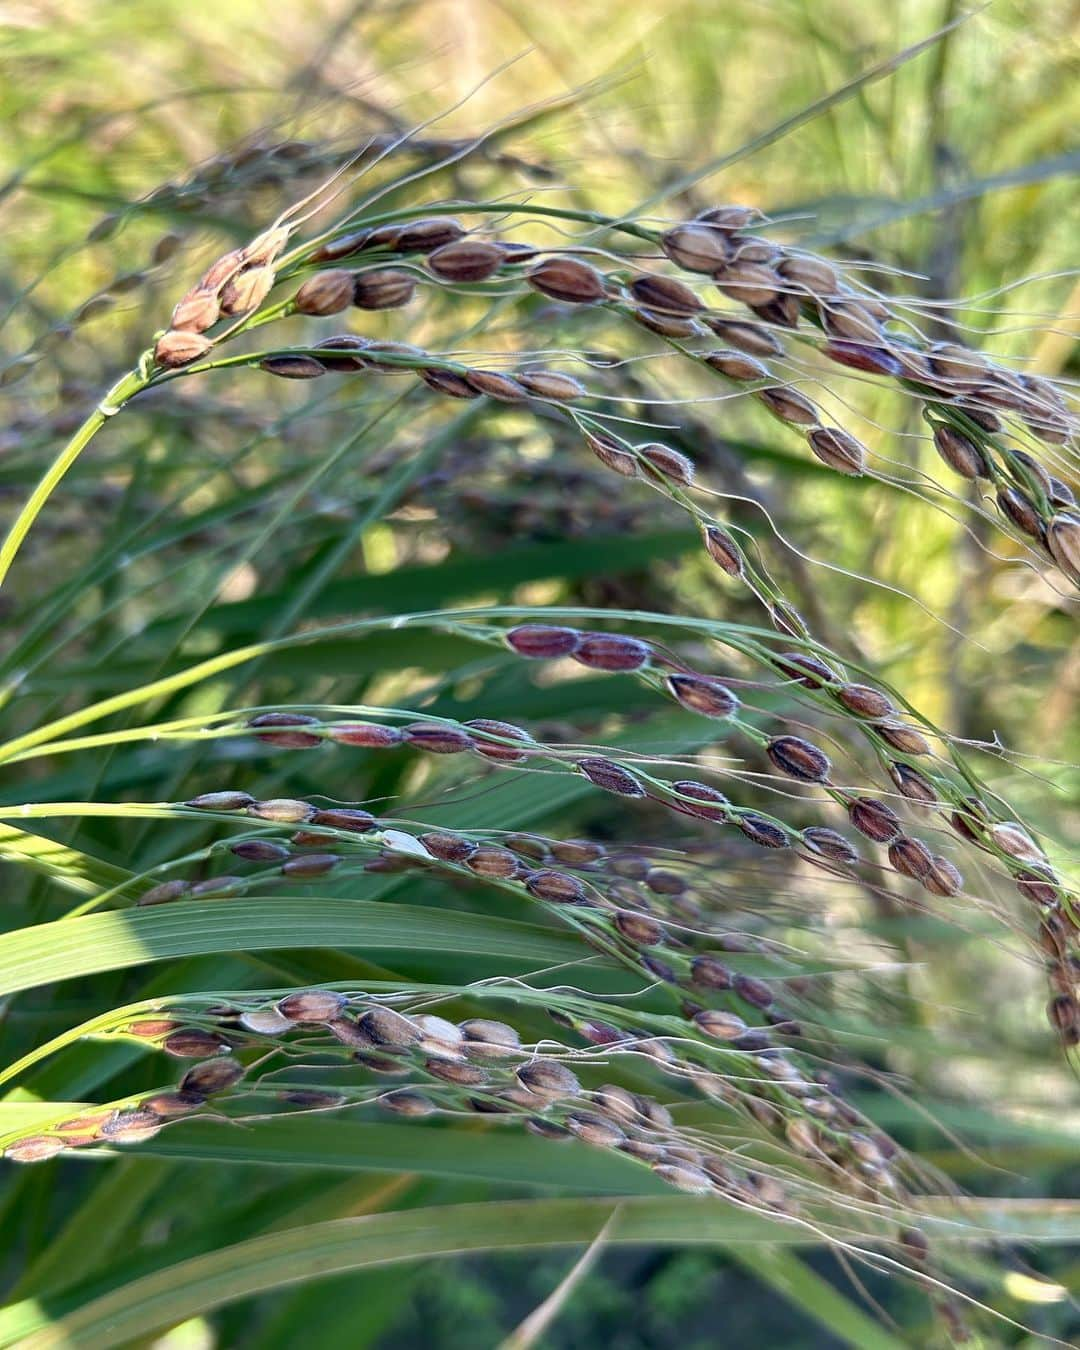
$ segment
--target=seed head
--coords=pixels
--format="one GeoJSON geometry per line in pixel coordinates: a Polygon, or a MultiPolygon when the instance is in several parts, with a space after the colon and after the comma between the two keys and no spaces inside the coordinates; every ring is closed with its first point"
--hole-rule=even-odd
{"type": "Polygon", "coordinates": [[[457,728],[436,723],[416,722],[403,727],[404,739],[410,744],[428,753],[443,754],[459,753],[473,748],[473,742],[467,733],[457,728]]]}
{"type": "Polygon", "coordinates": [[[527,391],[517,380],[496,371],[482,370],[468,370],[464,377],[467,384],[479,393],[503,402],[515,403],[523,401],[527,396],[527,391]]]}
{"type": "Polygon", "coordinates": [[[571,866],[580,867],[589,866],[604,857],[606,853],[604,846],[588,839],[573,839],[561,841],[551,841],[550,853],[557,860],[571,866]]]}
{"type": "Polygon", "coordinates": [[[741,550],[730,534],[718,527],[710,525],[704,528],[703,537],[706,549],[712,559],[730,576],[741,578],[744,574],[744,564],[741,550]]]}
{"type": "Polygon", "coordinates": [[[464,862],[476,849],[476,845],[464,837],[448,833],[430,832],[419,836],[420,841],[431,855],[440,860],[450,862],[464,862]]]}
{"type": "Polygon", "coordinates": [[[745,836],[758,846],[777,849],[790,847],[791,840],[783,827],[755,813],[747,812],[735,817],[734,823],[745,836]]]}
{"type": "Polygon", "coordinates": [[[691,780],[679,780],[671,784],[672,790],[682,798],[690,798],[692,802],[682,801],[671,803],[681,813],[712,821],[723,822],[728,819],[728,809],[730,804],[724,794],[709,785],[691,780]]]}
{"type": "Polygon", "coordinates": [[[719,990],[726,990],[732,988],[734,977],[732,971],[715,957],[710,955],[703,955],[693,958],[691,964],[691,978],[694,983],[703,987],[719,990]]]}
{"type": "Polygon", "coordinates": [[[742,382],[768,379],[770,374],[766,366],[751,355],[735,350],[715,350],[702,355],[702,359],[708,366],[727,378],[736,381],[742,382]]]}
{"type": "Polygon", "coordinates": [[[695,219],[709,224],[720,230],[731,232],[745,228],[761,219],[760,214],[756,209],[740,205],[719,205],[699,212],[695,219]]]}
{"type": "Polygon", "coordinates": [[[1075,997],[1069,994],[1060,994],[1053,998],[1047,1005],[1047,1015],[1050,1022],[1058,1031],[1067,1032],[1080,1026],[1080,1004],[1075,997]]]}
{"type": "Polygon", "coordinates": [[[530,394],[536,397],[558,402],[570,402],[585,396],[587,391],[584,385],[577,379],[559,372],[549,371],[526,371],[518,374],[517,379],[520,385],[530,394]]]}
{"type": "Polygon", "coordinates": [[[770,601],[768,608],[770,621],[778,632],[790,637],[805,638],[809,637],[809,629],[803,617],[793,606],[781,599],[770,601]]]}
{"type": "Polygon", "coordinates": [[[1020,894],[1033,903],[1046,907],[1052,906],[1058,902],[1058,881],[1051,869],[1043,865],[1019,873],[1015,878],[1016,887],[1020,894]]]}
{"type": "Polygon", "coordinates": [[[581,904],[587,900],[587,892],[583,883],[573,876],[550,869],[541,869],[527,875],[525,879],[526,890],[535,897],[555,903],[581,904]]]}
{"type": "Polygon", "coordinates": [[[484,1068],[461,1062],[435,1057],[424,1060],[424,1067],[428,1073],[443,1080],[459,1086],[478,1086],[488,1081],[489,1074],[484,1068]]]}
{"type": "Polygon", "coordinates": [[[767,329],[754,324],[722,319],[715,316],[707,316],[706,322],[712,331],[734,348],[750,355],[766,357],[781,355],[784,349],[779,339],[767,329]]]}
{"type": "Polygon", "coordinates": [[[889,843],[901,833],[900,821],[895,812],[883,802],[874,798],[861,797],[853,800],[848,807],[848,814],[852,824],[863,834],[875,842],[889,843]]]}
{"type": "Polygon", "coordinates": [[[380,310],[401,307],[409,303],[415,293],[416,283],[413,275],[399,269],[388,268],[359,273],[354,279],[353,304],[364,310],[380,310]]]}
{"type": "Polygon", "coordinates": [[[261,740],[280,748],[311,748],[321,745],[321,737],[300,731],[281,731],[275,729],[284,727],[297,728],[307,725],[319,725],[319,720],[315,717],[296,713],[270,712],[256,716],[248,721],[248,727],[258,731],[261,740]]]}
{"type": "Polygon", "coordinates": [[[165,1052],[177,1058],[200,1058],[210,1055],[222,1054],[230,1048],[228,1042],[208,1032],[195,1028],[173,1032],[167,1036],[161,1047],[165,1052]]]}
{"type": "Polygon", "coordinates": [[[888,856],[890,864],[900,873],[918,880],[929,874],[933,867],[933,855],[923,842],[917,839],[901,835],[888,846],[888,856]]]}
{"type": "Polygon", "coordinates": [[[693,315],[703,310],[704,305],[692,289],[684,283],[667,276],[646,274],[635,278],[629,288],[632,296],[637,303],[655,312],[679,315],[693,315]]]}
{"type": "Polygon", "coordinates": [[[1080,514],[1065,512],[1054,515],[1047,526],[1047,541],[1051,554],[1063,572],[1073,581],[1080,585],[1080,514]]]}
{"type": "Polygon", "coordinates": [[[867,303],[854,299],[830,299],[827,304],[821,305],[819,309],[826,331],[836,337],[862,343],[877,344],[881,338],[881,324],[867,303]]]}
{"type": "Polygon", "coordinates": [[[154,1112],[143,1108],[132,1108],[114,1112],[100,1127],[100,1135],[114,1143],[137,1143],[153,1137],[160,1131],[161,1121],[154,1112]]]}
{"type": "Polygon", "coordinates": [[[481,391],[473,387],[464,376],[455,372],[436,367],[425,367],[417,372],[423,382],[436,392],[445,396],[466,400],[472,400],[482,397],[481,391]]]}
{"type": "Polygon", "coordinates": [[[320,340],[315,346],[320,354],[318,358],[328,370],[344,373],[351,373],[362,369],[367,363],[361,354],[366,349],[372,345],[369,339],[353,334],[340,334],[320,340]]]}
{"type": "Polygon", "coordinates": [[[827,782],[831,769],[831,763],[826,754],[818,747],[799,737],[786,735],[771,739],[766,748],[769,759],[780,771],[796,779],[807,782],[827,782]]]}
{"type": "Polygon", "coordinates": [[[496,878],[511,878],[517,873],[519,862],[517,856],[509,850],[490,845],[479,845],[470,855],[465,864],[470,870],[478,875],[496,878]]]}
{"type": "Polygon", "coordinates": [[[216,293],[197,286],[187,293],[175,306],[171,318],[171,329],[194,333],[202,333],[218,321],[221,311],[216,293]]]}
{"type": "Polygon", "coordinates": [[[328,316],[344,311],[353,303],[354,291],[354,274],[344,269],[332,269],[317,273],[306,281],[297,292],[294,302],[296,308],[300,313],[312,316],[328,316]]]}
{"type": "Polygon", "coordinates": [[[836,691],[836,696],[843,705],[858,716],[870,718],[884,718],[896,711],[890,700],[877,690],[869,686],[860,684],[846,684],[836,691]]]}
{"type": "Polygon", "coordinates": [[[205,1103],[205,1097],[200,1093],[185,1091],[159,1093],[142,1101],[142,1106],[160,1119],[165,1119],[188,1114],[201,1108],[205,1103]]]}
{"type": "Polygon", "coordinates": [[[141,1019],[131,1022],[125,1029],[130,1035],[154,1039],[180,1028],[180,1024],[173,1019],[158,1018],[154,1019],[141,1019]]]}
{"type": "Polygon", "coordinates": [[[811,826],[802,832],[803,843],[814,852],[831,860],[848,864],[857,863],[860,859],[858,852],[849,841],[837,832],[826,827],[811,826]]]}
{"type": "Polygon", "coordinates": [[[283,864],[281,870],[284,875],[304,878],[324,875],[338,865],[341,861],[340,856],[332,853],[312,853],[293,858],[283,864]]]}
{"type": "Polygon", "coordinates": [[[667,677],[666,684],[669,691],[683,707],[709,717],[720,719],[728,718],[737,712],[739,705],[738,697],[719,681],[711,677],[695,674],[674,674],[667,677]]]}
{"type": "Polygon", "coordinates": [[[298,799],[278,798],[255,802],[247,807],[247,814],[262,819],[282,824],[294,824],[310,821],[315,814],[315,810],[310,803],[298,799]]]}
{"type": "Polygon", "coordinates": [[[935,424],[933,435],[934,445],[941,457],[950,468],[970,481],[989,476],[989,466],[986,456],[979,446],[967,436],[945,423],[935,424]]]}
{"type": "Polygon", "coordinates": [[[353,832],[362,833],[371,829],[375,823],[375,816],[364,810],[344,808],[330,808],[315,811],[311,818],[311,823],[327,827],[353,832]]]}
{"type": "Polygon", "coordinates": [[[505,260],[504,252],[498,245],[480,240],[463,239],[446,244],[432,252],[427,260],[429,269],[440,279],[454,283],[473,283],[485,281],[496,273],[505,260]]]}
{"type": "Polygon", "coordinates": [[[819,420],[818,410],[805,396],[792,389],[777,386],[758,390],[755,396],[780,420],[794,425],[815,426],[819,420]]]}
{"type": "Polygon", "coordinates": [[[936,895],[943,896],[955,896],[963,890],[963,877],[957,868],[947,859],[939,855],[933,855],[931,868],[918,878],[925,889],[936,895]]]}
{"type": "Polygon", "coordinates": [[[815,455],[827,466],[841,473],[856,476],[864,473],[866,461],[866,449],[857,439],[842,429],[819,427],[808,432],[808,442],[815,455]]]}
{"type": "Polygon", "coordinates": [[[742,259],[736,259],[723,265],[714,272],[714,280],[722,293],[738,303],[755,308],[766,305],[778,298],[783,289],[783,281],[776,272],[766,265],[742,259]]]}
{"type": "Polygon", "coordinates": [[[517,1031],[507,1024],[494,1020],[478,1018],[467,1020],[461,1024],[461,1030],[465,1038],[467,1051],[472,1056],[488,1059],[501,1059],[515,1056],[520,1050],[521,1042],[517,1031]]]}
{"type": "Polygon", "coordinates": [[[736,1014],[721,1010],[703,1009],[693,1016],[692,1021],[706,1036],[723,1041],[733,1041],[746,1031],[746,1022],[736,1014]]]}
{"type": "Polygon", "coordinates": [[[634,320],[648,330],[667,337],[687,338],[699,335],[702,330],[694,318],[642,308],[638,308],[633,315],[634,320]]]}
{"type": "Polygon", "coordinates": [[[261,369],[280,378],[303,380],[318,378],[326,373],[327,368],[322,362],[311,356],[300,354],[295,355],[283,354],[262,359],[259,363],[261,369]]]}
{"type": "Polygon", "coordinates": [[[322,1110],[343,1105],[346,1099],[342,1094],[332,1093],[312,1089],[288,1091],[280,1094],[280,1101],[304,1110],[322,1110]]]}
{"type": "Polygon", "coordinates": [[[585,436],[586,443],[599,460],[608,468],[624,477],[632,478],[637,476],[640,470],[637,457],[613,438],[603,433],[589,433],[585,436]]]}
{"type": "Polygon", "coordinates": [[[187,1071],[180,1082],[180,1091],[209,1096],[226,1090],[242,1079],[245,1072],[243,1065],[238,1061],[230,1057],[220,1057],[201,1062],[187,1071]]]}
{"type": "Polygon", "coordinates": [[[166,233],[159,238],[152,249],[151,256],[152,263],[156,266],[166,262],[176,255],[183,242],[182,236],[174,233],[166,233]]]}
{"type": "Polygon", "coordinates": [[[733,990],[742,1000],[760,1009],[770,1008],[774,1001],[773,991],[768,984],[761,980],[751,976],[742,974],[736,974],[733,983],[733,990]]]}
{"type": "Polygon", "coordinates": [[[683,486],[690,486],[694,481],[695,466],[689,458],[677,450],[659,443],[651,443],[638,447],[638,453],[650,468],[663,480],[669,480],[683,486]]]}
{"type": "Polygon", "coordinates": [[[661,247],[668,258],[678,266],[688,271],[712,274],[728,260],[729,246],[723,231],[710,227],[707,223],[698,221],[678,225],[667,231],[661,238],[661,247]]]}
{"type": "Polygon", "coordinates": [[[908,799],[926,805],[935,805],[938,799],[937,793],[932,783],[922,774],[906,765],[895,762],[890,765],[890,774],[899,791],[908,799]]]}
{"type": "Polygon", "coordinates": [[[405,1049],[419,1042],[423,1033],[413,1020],[389,1008],[377,1006],[366,1010],[358,1020],[358,1026],[370,1039],[374,1044],[391,1049],[405,1049]]]}
{"type": "Polygon", "coordinates": [[[972,405],[970,400],[958,400],[958,404],[962,407],[968,418],[984,430],[991,433],[1000,433],[1003,429],[1002,419],[987,409],[972,405]]]}
{"type": "Polygon", "coordinates": [[[625,1138],[623,1130],[610,1121],[593,1113],[569,1113],[566,1118],[566,1126],[574,1135],[593,1146],[614,1148],[619,1147],[625,1138]]]}
{"type": "Polygon", "coordinates": [[[625,672],[639,669],[647,663],[651,653],[648,644],[637,639],[616,634],[598,633],[587,633],[582,635],[573,653],[574,660],[590,668],[612,672],[625,672]]]}
{"type": "Polygon", "coordinates": [[[616,1085],[606,1084],[592,1094],[592,1104],[600,1111],[624,1125],[636,1123],[640,1120],[641,1114],[636,1097],[623,1088],[616,1085]]]}
{"type": "Polygon", "coordinates": [[[665,936],[665,930],[659,923],[643,914],[627,910],[620,910],[615,913],[613,920],[616,929],[631,942],[639,946],[652,946],[661,943],[665,936]]]}
{"type": "Polygon", "coordinates": [[[808,688],[819,689],[837,681],[838,677],[832,669],[817,657],[809,653],[797,652],[787,652],[778,657],[776,663],[785,677],[794,680],[808,688]]]}
{"type": "Polygon", "coordinates": [[[647,886],[654,894],[671,895],[681,895],[687,888],[687,882],[681,874],[667,869],[659,868],[652,868],[646,874],[644,879],[647,886]]]}
{"type": "Polygon", "coordinates": [[[416,220],[396,228],[393,247],[400,252],[427,252],[455,242],[464,236],[465,231],[460,222],[450,217],[435,217],[416,220]]]}
{"type": "Polygon", "coordinates": [[[534,288],[550,298],[569,303],[593,303],[604,298],[606,291],[605,277],[587,264],[574,258],[560,257],[544,260],[529,272],[526,279],[534,288]]]}
{"type": "Polygon", "coordinates": [[[222,791],[203,794],[185,802],[184,805],[197,809],[225,812],[243,809],[253,804],[254,800],[249,794],[243,792],[229,791],[222,791]]]}
{"type": "Polygon", "coordinates": [[[328,241],[315,248],[310,255],[310,261],[315,263],[339,260],[351,256],[364,249],[369,243],[373,232],[367,229],[351,232],[328,241]]]}
{"type": "Polygon", "coordinates": [[[1045,862],[1045,855],[1024,828],[1018,822],[1008,821],[993,825],[989,832],[991,840],[1008,856],[1024,862],[1039,863],[1045,862]]]}
{"type": "Polygon", "coordinates": [[[557,1061],[545,1059],[536,1059],[518,1067],[515,1071],[518,1081],[533,1094],[551,1101],[581,1095],[581,1085],[575,1074],[565,1066],[557,1061]]]}
{"type": "Polygon", "coordinates": [[[199,284],[202,289],[215,293],[236,274],[248,259],[243,249],[237,249],[224,254],[214,262],[202,277],[199,284]]]}
{"type": "Polygon", "coordinates": [[[229,315],[242,315],[259,308],[274,286],[276,278],[273,268],[268,266],[252,266],[240,272],[225,284],[221,292],[220,301],[222,313],[229,315]]]}
{"type": "Polygon", "coordinates": [[[180,880],[173,880],[150,888],[138,897],[137,904],[141,907],[167,903],[175,900],[188,893],[191,889],[190,883],[180,880]]]}
{"type": "Polygon", "coordinates": [[[402,744],[406,738],[400,728],[378,724],[359,722],[345,722],[335,724],[328,727],[329,738],[336,743],[355,747],[380,749],[393,747],[402,744]]]}
{"type": "Polygon", "coordinates": [[[509,631],[506,635],[507,644],[521,656],[534,659],[552,659],[572,654],[579,648],[583,635],[575,629],[542,625],[522,625],[509,631]]]}
{"type": "Polygon", "coordinates": [[[289,843],[295,848],[314,848],[323,849],[334,845],[334,836],[323,831],[303,829],[294,832],[289,843]]]}
{"type": "Polygon", "coordinates": [[[445,1058],[461,1059],[464,1052],[465,1037],[457,1024],[435,1014],[419,1014],[414,1019],[422,1034],[421,1047],[425,1052],[441,1056],[445,1058]]]}
{"type": "Polygon", "coordinates": [[[254,839],[252,840],[240,841],[230,845],[230,850],[234,855],[249,861],[281,862],[290,856],[288,848],[271,840],[254,839]]]}
{"type": "Polygon", "coordinates": [[[241,250],[242,262],[252,266],[262,265],[273,261],[279,256],[290,238],[290,229],[286,227],[277,227],[266,230],[260,234],[241,250]]]}
{"type": "Polygon", "coordinates": [[[614,761],[601,757],[586,757],[577,761],[576,768],[595,785],[605,790],[625,797],[638,798],[646,796],[646,789],[636,777],[614,761]]]}
{"type": "Polygon", "coordinates": [[[776,269],[789,285],[805,291],[816,298],[821,299],[836,295],[840,288],[840,281],[835,269],[822,259],[812,255],[786,255],[777,265],[776,269]]]}
{"type": "Polygon", "coordinates": [[[930,743],[920,730],[898,721],[884,720],[875,729],[880,736],[894,748],[910,755],[922,755],[931,753],[930,743]]]}
{"type": "Polygon", "coordinates": [[[276,1008],[281,1015],[293,1023],[323,1023],[340,1016],[347,1003],[346,997],[334,991],[312,990],[294,993],[286,996],[277,1003],[276,1008]]]}
{"type": "Polygon", "coordinates": [[[10,1161],[20,1163],[27,1163],[43,1161],[55,1156],[65,1148],[65,1142],[59,1136],[38,1135],[28,1136],[9,1144],[4,1148],[3,1156],[10,1161]]]}
{"type": "Polygon", "coordinates": [[[402,1088],[384,1094],[378,1098],[378,1105],[396,1114],[412,1118],[421,1118],[432,1114],[437,1109],[433,1101],[424,1094],[414,1089],[402,1088]]]}
{"type": "Polygon", "coordinates": [[[873,345],[860,341],[848,341],[837,339],[827,344],[823,349],[823,354],[836,363],[858,370],[891,377],[897,377],[903,374],[903,367],[899,359],[887,348],[873,345]]]}
{"type": "MultiPolygon", "coordinates": [[[[467,728],[507,740],[525,743],[530,745],[534,744],[531,736],[523,728],[501,721],[490,719],[471,719],[464,724],[467,728]]],[[[473,749],[479,754],[488,759],[501,762],[516,763],[524,762],[528,757],[526,753],[510,745],[504,745],[492,740],[473,738],[473,749]]]]}
{"type": "Polygon", "coordinates": [[[1017,489],[1007,486],[998,489],[996,496],[999,507],[1004,515],[1023,532],[1037,539],[1041,539],[1043,534],[1042,519],[1035,505],[1026,494],[1017,489]]]}
{"type": "Polygon", "coordinates": [[[371,1039],[358,1023],[345,1015],[331,1017],[324,1024],[326,1029],[340,1044],[366,1051],[371,1050],[373,1043],[371,1039]]]}
{"type": "Polygon", "coordinates": [[[243,1013],[239,1019],[241,1026],[257,1034],[274,1036],[291,1029],[294,1022],[275,1008],[255,1010],[243,1013]]]}
{"type": "Polygon", "coordinates": [[[233,887],[244,883],[244,878],[236,876],[223,875],[195,883],[189,890],[192,897],[208,895],[218,895],[233,887]]]}
{"type": "Polygon", "coordinates": [[[155,343],[154,358],[157,364],[166,368],[177,368],[191,363],[208,353],[212,347],[211,341],[199,333],[174,329],[170,329],[155,343]]]}

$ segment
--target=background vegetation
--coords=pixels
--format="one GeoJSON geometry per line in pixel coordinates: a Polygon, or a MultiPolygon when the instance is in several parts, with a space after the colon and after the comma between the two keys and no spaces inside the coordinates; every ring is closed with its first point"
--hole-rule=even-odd
{"type": "MultiPolygon", "coordinates": [[[[425,717],[505,719],[551,745],[616,745],[701,772],[726,765],[714,731],[631,677],[535,665],[446,626],[393,626],[392,616],[463,609],[608,611],[619,630],[675,644],[690,662],[749,677],[697,635],[631,624],[632,611],[759,626],[760,605],[706,559],[687,513],[642,483],[612,478],[559,416],[498,402],[437,400],[417,381],[387,378],[294,384],[245,367],[171,382],[136,399],[82,455],[37,520],[3,588],[5,738],[12,741],[115,695],[117,708],[81,731],[93,740],[8,763],[0,791],[4,884],[0,1064],[8,1066],[91,1019],[144,1000],[328,984],[463,987],[506,977],[624,997],[642,986],[577,942],[558,918],[505,893],[416,870],[213,887],[169,927],[169,907],[132,908],[149,883],[251,874],[226,848],[234,832],[193,812],[141,810],[221,789],[342,803],[437,828],[591,839],[686,868],[708,913],[805,955],[810,975],[851,963],[810,1005],[859,1104],[936,1176],[979,1199],[971,1224],[1001,1241],[963,1254],[949,1277],[1008,1320],[975,1320],[974,1344],[1042,1345],[1078,1335],[1076,1075],[1042,1016],[1046,995],[1030,911],[992,868],[965,867],[971,907],[892,905],[795,863],[714,844],[699,822],[598,792],[577,775],[511,774],[482,762],[328,745],[303,754],[249,735],[191,735],[229,709],[405,708],[425,717]],[[188,683],[180,673],[253,644],[369,618],[318,641],[282,645],[188,683]],[[33,929],[96,910],[99,929],[33,929]],[[139,736],[139,727],[184,720],[184,736],[139,736]]],[[[245,244],[371,140],[394,153],[365,159],[364,189],[430,170],[384,198],[382,210],[446,200],[507,201],[667,222],[735,201],[787,220],[788,238],[860,268],[883,288],[920,297],[932,337],[942,301],[971,346],[1069,384],[1080,364],[1076,246],[1080,44],[1073,3],[999,0],[965,20],[951,1],[614,4],[323,2],[205,6],[68,1],[4,5],[0,212],[4,428],[0,433],[0,495],[12,519],[65,439],[163,328],[175,302],[223,250],[245,244]],[[859,78],[941,29],[939,39],[862,82],[859,78]]],[[[830,1243],[790,1246],[782,1227],[713,1199],[680,1196],[618,1156],[470,1118],[412,1122],[365,1107],[241,1125],[182,1121],[139,1144],[69,1153],[32,1167],[0,1161],[4,1345],[485,1346],[932,1345],[949,1337],[917,1285],[850,1264],[830,1243]],[[344,1255],[316,1250],[319,1223],[364,1216],[344,1255]],[[624,1240],[593,1247],[620,1196],[624,1240]],[[513,1253],[524,1232],[557,1251],[513,1253]]],[[[688,454],[819,635],[961,740],[1009,747],[977,755],[979,769],[1067,873],[1078,849],[1080,639],[1070,590],[944,477],[914,402],[884,382],[830,372],[829,393],[892,472],[879,478],[835,475],[753,401],[672,373],[648,335],[584,315],[429,289],[418,306],[354,316],[343,328],[448,354],[588,353],[588,375],[622,414],[688,454]]],[[[175,1083],[179,1067],[152,1043],[115,1036],[68,1043],[3,1084],[0,1138],[55,1118],[54,1103],[122,1102],[175,1083]]],[[[539,1001],[513,1010],[524,1040],[562,1037],[539,1001]]],[[[498,1016],[473,989],[437,1012],[498,1016]]],[[[668,1101],[677,1096],[660,1076],[633,1068],[627,1081],[668,1101]]],[[[751,771],[738,782],[747,806],[775,810],[751,771]]],[[[548,248],[570,233],[562,221],[541,233],[548,248]]]]}

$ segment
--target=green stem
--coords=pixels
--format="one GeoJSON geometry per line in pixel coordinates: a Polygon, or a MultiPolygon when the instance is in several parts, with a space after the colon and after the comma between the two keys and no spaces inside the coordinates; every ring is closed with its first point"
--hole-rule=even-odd
{"type": "Polygon", "coordinates": [[[85,448],[108,419],[117,413],[136,394],[150,382],[140,365],[121,378],[106,394],[90,416],[83,422],[47,470],[11,526],[0,548],[0,587],[4,581],[26,536],[51,495],[85,448]]]}

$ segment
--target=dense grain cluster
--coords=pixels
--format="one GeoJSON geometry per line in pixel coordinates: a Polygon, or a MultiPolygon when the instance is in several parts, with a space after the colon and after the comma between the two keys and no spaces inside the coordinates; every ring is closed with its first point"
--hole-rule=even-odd
{"type": "MultiPolygon", "coordinates": [[[[915,1222],[926,1175],[855,1103],[859,1090],[896,1084],[846,1043],[843,1019],[858,1000],[877,1018],[879,984],[823,917],[838,894],[884,919],[996,914],[995,879],[1016,888],[1050,985],[1047,1020],[1067,1050],[1080,1045],[1080,902],[1032,832],[969,766],[966,749],[862,667],[854,638],[826,642],[817,603],[803,613],[739,504],[765,500],[724,481],[676,399],[664,404],[671,432],[658,430],[645,379],[622,356],[646,350],[801,437],[818,463],[848,478],[872,474],[884,458],[836,421],[805,369],[881,378],[918,404],[939,459],[1065,575],[1080,583],[1080,515],[1068,481],[1076,412],[1054,382],[1014,371],[958,343],[925,339],[906,311],[833,262],[786,243],[759,211],[731,204],[659,230],[558,207],[459,202],[346,215],[303,244],[296,211],[215,260],[173,306],[168,328],[93,414],[103,423],[137,393],[206,371],[250,366],[278,380],[402,391],[403,417],[461,418],[442,442],[428,420],[395,456],[378,446],[335,498],[282,437],[285,465],[241,467],[241,492],[276,470],[291,497],[277,525],[308,513],[319,525],[287,562],[300,593],[338,614],[322,589],[341,560],[380,546],[376,522],[419,523],[412,563],[426,586],[447,539],[484,559],[439,612],[348,620],[339,630],[291,634],[305,611],[274,592],[274,571],[256,547],[237,571],[257,619],[227,600],[221,651],[206,662],[213,691],[144,728],[156,754],[210,753],[186,765],[206,790],[126,807],[200,842],[103,893],[144,924],[301,900],[317,913],[321,899],[465,897],[471,918],[520,912],[532,931],[576,941],[582,956],[538,975],[424,987],[399,980],[155,999],[96,1021],[87,1035],[168,1057],[168,1084],[0,1138],[6,1158],[32,1163],[75,1149],[147,1143],[176,1121],[207,1114],[256,1124],[274,1113],[370,1111],[392,1118],[518,1124],[546,1141],[576,1139],[634,1160],[676,1189],[811,1225],[838,1196],[846,1218],[837,1238],[936,1280],[936,1252],[915,1222]],[[638,532],[659,499],[691,520],[713,581],[737,618],[647,629],[663,578],[589,576],[578,588],[553,565],[559,608],[455,609],[457,603],[515,591],[499,574],[502,548],[638,532]],[[315,703],[229,708],[232,642],[257,663],[326,636],[419,639],[401,656],[375,651],[355,706],[333,704],[337,668],[304,667],[315,703]],[[583,814],[583,837],[496,827],[507,782],[543,803],[564,789],[583,814]],[[665,700],[686,741],[650,738],[651,700],[665,700]],[[508,237],[519,215],[534,229],[544,209],[560,228],[537,243],[508,237]],[[467,339],[439,349],[437,318],[459,313],[467,339]],[[543,708],[518,708],[497,682],[506,673],[543,708]],[[629,993],[590,995],[592,962],[629,993]],[[358,774],[358,788],[319,778],[327,762],[358,774]],[[473,644],[456,672],[440,644],[473,644]],[[632,752],[618,742],[638,719],[647,729],[632,752]],[[489,998],[511,1004],[505,1020],[487,1015],[489,998]]],[[[281,163],[343,158],[326,146],[284,142],[223,160],[160,196],[165,210],[232,177],[264,182],[281,163]]],[[[194,550],[237,552],[212,509],[194,550]]],[[[368,595],[340,602],[350,614],[388,616],[391,605],[368,595]]],[[[167,235],[152,264],[163,267],[181,243],[167,235]]],[[[356,581],[380,580],[364,552],[356,581]]],[[[104,311],[90,299],[77,322],[104,311]]],[[[261,404],[252,427],[268,436],[261,404]]]]}

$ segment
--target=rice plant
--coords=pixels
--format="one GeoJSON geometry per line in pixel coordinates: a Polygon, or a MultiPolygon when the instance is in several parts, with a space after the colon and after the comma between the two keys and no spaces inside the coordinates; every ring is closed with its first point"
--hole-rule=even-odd
{"type": "MultiPolygon", "coordinates": [[[[50,112],[29,116],[31,74],[52,61],[64,90],[88,57],[28,23],[6,195],[12,242],[4,320],[5,464],[2,843],[10,912],[0,943],[3,1210],[11,1233],[2,1344],[116,1346],[194,1334],[207,1344],[675,1344],[655,1281],[641,1279],[641,1325],[619,1332],[581,1319],[620,1250],[706,1249],[717,1273],[741,1271],[735,1301],[754,1344],[1068,1344],[1075,1333],[1075,1073],[1080,1060],[1080,903],[1075,864],[1075,618],[1080,580],[1074,285],[1067,263],[1010,248],[962,266],[957,204],[1013,189],[1039,194],[1039,247],[1050,248],[1061,168],[1016,170],[1006,181],[904,185],[890,211],[821,165],[810,203],[798,147],[892,136],[919,107],[942,155],[999,15],[924,25],[722,154],[662,153],[636,119],[656,92],[636,69],[561,93],[527,56],[451,95],[417,80],[430,5],[352,15],[312,6],[299,59],[253,15],[207,16],[169,51],[210,59],[222,36],[264,41],[291,69],[279,88],[225,81],[218,125],[196,86],[132,109],[89,103],[75,140],[96,175],[87,187],[50,112]],[[396,1298],[455,1255],[547,1248],[535,1297],[514,1277],[449,1266],[494,1306],[485,1327],[419,1331],[396,1298]],[[750,166],[790,146],[787,171],[755,185],[750,166]],[[344,73],[354,42],[368,55],[368,79],[344,73]],[[765,1288],[792,1305],[783,1330],[765,1288]],[[124,182],[156,159],[156,182],[124,182]]],[[[718,21],[690,6],[654,32],[652,61],[703,81],[679,18],[703,39],[718,21]]],[[[833,49],[809,8],[788,14],[792,49],[827,64],[833,49]]],[[[105,71],[119,49],[102,33],[92,58],[105,71]]],[[[779,39],[759,15],[761,54],[779,39]]]]}

